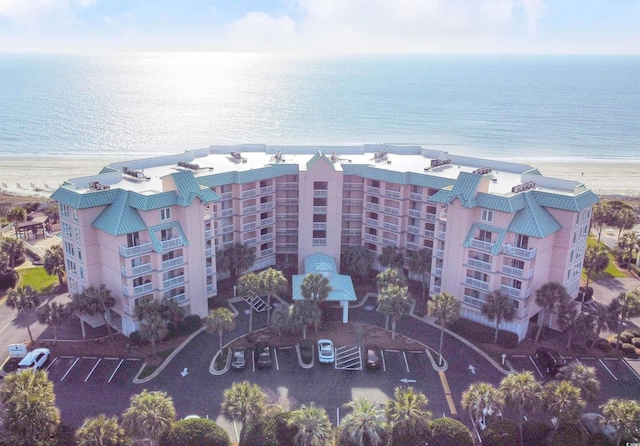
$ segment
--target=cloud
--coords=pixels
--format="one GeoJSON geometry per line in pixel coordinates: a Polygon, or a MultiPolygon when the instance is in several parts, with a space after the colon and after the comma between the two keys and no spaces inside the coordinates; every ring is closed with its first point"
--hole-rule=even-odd
{"type": "Polygon", "coordinates": [[[535,34],[537,28],[537,24],[539,20],[544,14],[546,11],[546,4],[544,0],[521,0],[524,9],[527,17],[527,29],[530,34],[535,34]]]}
{"type": "Polygon", "coordinates": [[[263,12],[251,12],[243,17],[239,20],[234,22],[229,25],[226,40],[229,49],[236,51],[275,51],[290,48],[296,40],[295,23],[290,17],[286,16],[275,18],[263,12]]]}
{"type": "Polygon", "coordinates": [[[81,9],[91,7],[96,4],[96,0],[0,0],[0,17],[8,20],[19,26],[27,28],[32,28],[37,26],[42,23],[57,23],[62,24],[75,22],[77,20],[76,13],[76,8],[80,7],[81,9]]]}

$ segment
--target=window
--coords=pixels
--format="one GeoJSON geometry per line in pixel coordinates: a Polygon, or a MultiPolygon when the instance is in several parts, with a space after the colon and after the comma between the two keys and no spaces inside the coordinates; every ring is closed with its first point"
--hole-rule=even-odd
{"type": "Polygon", "coordinates": [[[68,279],[67,281],[68,287],[72,292],[77,292],[77,283],[76,281],[72,279],[68,279]]]}
{"type": "Polygon", "coordinates": [[[72,237],[71,225],[63,222],[62,225],[62,231],[64,235],[70,238],[72,237]]]}
{"type": "Polygon", "coordinates": [[[75,209],[73,209],[73,217],[75,222],[78,222],[78,217],[77,210],[75,209]]]}
{"type": "Polygon", "coordinates": [[[64,247],[65,253],[71,256],[75,256],[74,245],[66,241],[64,243],[64,247]]]}
{"type": "Polygon", "coordinates": [[[481,220],[487,222],[493,222],[493,212],[492,210],[482,209],[481,214],[481,220]]]}
{"type": "Polygon", "coordinates": [[[76,266],[75,262],[72,261],[67,259],[67,263],[66,268],[67,272],[75,275],[76,273],[76,266]]]}
{"type": "Polygon", "coordinates": [[[81,248],[78,248],[77,251],[77,257],[79,261],[82,261],[82,255],[81,248]]]}
{"type": "Polygon", "coordinates": [[[139,233],[137,232],[133,232],[135,233],[131,233],[127,234],[127,247],[131,247],[138,246],[140,243],[139,233]]]}
{"type": "Polygon", "coordinates": [[[75,235],[76,241],[80,242],[79,228],[75,228],[75,235]]]}
{"type": "Polygon", "coordinates": [[[326,181],[315,181],[314,184],[314,190],[327,190],[328,188],[328,182],[326,181]]]}
{"type": "Polygon", "coordinates": [[[160,219],[163,220],[167,220],[171,219],[171,210],[170,208],[160,209],[160,219]]]}
{"type": "Polygon", "coordinates": [[[68,219],[70,215],[69,206],[64,204],[61,204],[60,209],[60,213],[63,218],[67,218],[68,219]]]}
{"type": "Polygon", "coordinates": [[[490,231],[480,230],[479,229],[479,234],[478,239],[482,241],[490,243],[492,238],[492,234],[490,231]]]}
{"type": "Polygon", "coordinates": [[[80,267],[79,270],[79,274],[81,279],[84,279],[84,271],[83,267],[80,267]]]}

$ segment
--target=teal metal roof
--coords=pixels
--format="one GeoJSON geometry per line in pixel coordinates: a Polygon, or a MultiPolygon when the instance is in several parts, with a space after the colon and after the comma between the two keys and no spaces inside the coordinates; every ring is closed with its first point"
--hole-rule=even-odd
{"type": "Polygon", "coordinates": [[[271,166],[279,175],[299,175],[299,165],[292,163],[278,163],[271,166]]]}
{"type": "Polygon", "coordinates": [[[351,277],[347,275],[342,275],[337,273],[336,263],[334,258],[326,254],[320,253],[316,253],[304,258],[305,274],[292,276],[292,282],[293,300],[300,300],[304,299],[301,293],[301,285],[306,275],[310,273],[317,274],[321,274],[328,278],[331,289],[326,301],[353,301],[357,300],[351,277]]]}
{"type": "Polygon", "coordinates": [[[186,171],[174,173],[171,175],[176,185],[178,192],[177,204],[184,207],[189,206],[197,196],[201,201],[206,203],[219,200],[219,197],[210,189],[205,187],[201,187],[196,180],[192,172],[186,171]]]}
{"type": "Polygon", "coordinates": [[[307,170],[308,170],[320,160],[322,159],[323,160],[335,170],[335,166],[333,162],[323,154],[323,152],[319,150],[306,164],[306,166],[307,170]]]}
{"type": "Polygon", "coordinates": [[[151,195],[144,195],[130,191],[129,205],[134,208],[144,211],[159,209],[176,205],[178,200],[177,194],[173,191],[167,191],[169,192],[158,193],[151,195]]]}
{"type": "Polygon", "coordinates": [[[450,200],[457,198],[461,201],[462,206],[466,208],[474,208],[477,204],[475,197],[478,185],[482,177],[476,174],[464,172],[461,171],[451,190],[450,196],[450,200]]]}
{"type": "Polygon", "coordinates": [[[599,202],[598,198],[591,190],[587,190],[576,196],[559,195],[542,191],[533,191],[536,200],[541,206],[572,211],[579,211],[599,202]]]}
{"type": "Polygon", "coordinates": [[[155,232],[171,228],[174,228],[178,231],[179,235],[182,239],[182,245],[188,247],[189,243],[183,231],[179,222],[173,221],[154,226],[147,228],[155,252],[162,253],[161,241],[156,236],[155,232]]]}
{"type": "Polygon", "coordinates": [[[521,194],[525,203],[525,207],[517,212],[508,227],[508,231],[538,238],[543,238],[561,229],[561,226],[549,212],[537,203],[534,196],[530,191],[526,193],[521,194]]]}
{"type": "Polygon", "coordinates": [[[463,244],[464,248],[470,248],[471,240],[475,234],[477,230],[484,230],[498,235],[497,239],[492,242],[493,244],[491,254],[496,255],[500,253],[500,252],[503,241],[506,234],[506,230],[505,229],[481,223],[473,223],[463,244]]]}
{"type": "Polygon", "coordinates": [[[79,193],[63,186],[55,191],[51,196],[52,199],[76,209],[82,209],[107,205],[113,203],[122,191],[118,189],[112,189],[79,193]]]}
{"type": "MultiPolygon", "coordinates": [[[[199,176],[195,179],[198,183],[208,188],[230,184],[241,184],[256,181],[260,181],[265,179],[276,178],[283,175],[280,171],[283,165],[273,166],[269,165],[264,167],[242,171],[227,172],[203,176],[199,176]]],[[[297,175],[297,164],[295,172],[297,175]]]]}
{"type": "Polygon", "coordinates": [[[450,185],[454,184],[455,180],[452,179],[411,172],[401,172],[384,169],[380,169],[373,166],[367,166],[359,175],[365,178],[396,183],[397,184],[408,184],[432,188],[441,189],[450,185]]]}
{"type": "Polygon", "coordinates": [[[477,205],[480,207],[504,212],[513,213],[525,207],[523,194],[518,194],[510,196],[502,196],[479,192],[476,197],[477,205]]]}
{"type": "Polygon", "coordinates": [[[102,231],[115,236],[141,231],[147,229],[145,224],[139,213],[128,204],[129,193],[123,191],[118,197],[115,202],[107,206],[98,216],[93,222],[92,226],[102,231]]]}
{"type": "Polygon", "coordinates": [[[358,164],[342,163],[342,168],[345,175],[361,175],[361,173],[369,166],[362,164],[358,164]]]}

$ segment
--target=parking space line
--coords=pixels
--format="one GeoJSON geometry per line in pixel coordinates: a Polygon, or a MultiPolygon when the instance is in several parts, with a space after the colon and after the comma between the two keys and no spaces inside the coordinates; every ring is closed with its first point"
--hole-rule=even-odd
{"type": "Polygon", "coordinates": [[[416,351],[409,351],[409,353],[416,354],[421,354],[426,353],[422,350],[418,350],[416,351]]]}
{"type": "Polygon", "coordinates": [[[99,358],[96,363],[87,376],[84,381],[86,383],[87,381],[98,366],[102,359],[103,358],[99,358]]]}
{"type": "Polygon", "coordinates": [[[80,359],[80,357],[79,357],[77,358],[76,358],[72,365],[69,368],[62,378],[61,377],[60,381],[63,381],[68,374],[69,374],[72,369],[80,359]]]}
{"type": "Polygon", "coordinates": [[[120,358],[112,357],[107,357],[103,359],[107,360],[117,360],[120,358]]]}
{"type": "Polygon", "coordinates": [[[126,360],[131,361],[141,361],[141,358],[126,358],[126,360]]]}
{"type": "Polygon", "coordinates": [[[517,358],[521,358],[530,357],[527,355],[514,354],[509,356],[512,356],[510,357],[517,358]]]}
{"type": "Polygon", "coordinates": [[[93,359],[91,360],[99,359],[97,357],[85,356],[81,357],[83,359],[93,359]]]}
{"type": "Polygon", "coordinates": [[[124,361],[125,359],[123,358],[116,367],[114,371],[110,377],[108,381],[108,383],[110,383],[124,361]]]}
{"type": "Polygon", "coordinates": [[[51,366],[55,363],[58,358],[57,356],[56,358],[54,358],[52,362],[47,366],[45,370],[48,371],[51,366]]]}
{"type": "Polygon", "coordinates": [[[74,356],[67,356],[61,355],[60,358],[65,359],[72,359],[76,357],[74,356]]]}
{"type": "Polygon", "coordinates": [[[457,411],[452,397],[450,388],[447,381],[445,373],[443,371],[439,371],[438,374],[443,388],[449,409],[452,415],[457,415],[457,411]]]}
{"type": "Polygon", "coordinates": [[[615,380],[619,380],[618,379],[605,364],[602,360],[603,359],[599,359],[599,361],[611,375],[615,380]]]}
{"type": "Polygon", "coordinates": [[[392,349],[386,349],[387,351],[392,352],[400,352],[400,350],[392,349]]]}
{"type": "Polygon", "coordinates": [[[406,352],[402,351],[405,363],[406,369],[408,373],[410,372],[407,358],[406,353],[406,352]]]}
{"type": "Polygon", "coordinates": [[[274,355],[276,366],[276,368],[279,372],[279,364],[278,359],[277,350],[278,349],[274,348],[274,355]]]}
{"type": "Polygon", "coordinates": [[[636,378],[640,379],[640,374],[628,363],[626,359],[623,359],[624,364],[627,366],[636,378]]]}
{"type": "Polygon", "coordinates": [[[255,352],[254,350],[250,351],[252,352],[252,371],[254,372],[256,371],[255,362],[255,352]]]}
{"type": "Polygon", "coordinates": [[[532,363],[538,372],[541,378],[544,378],[544,376],[531,356],[529,356],[529,358],[532,363]]]}
{"type": "Polygon", "coordinates": [[[383,369],[386,373],[386,364],[384,356],[384,350],[381,350],[381,357],[382,359],[383,369]]]}

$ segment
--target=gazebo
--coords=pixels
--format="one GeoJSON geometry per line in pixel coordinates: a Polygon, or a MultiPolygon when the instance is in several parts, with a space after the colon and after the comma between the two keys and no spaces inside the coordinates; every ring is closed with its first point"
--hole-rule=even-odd
{"type": "Polygon", "coordinates": [[[26,240],[30,239],[32,235],[37,239],[40,231],[45,239],[48,230],[50,229],[49,218],[47,215],[40,213],[33,213],[29,215],[29,220],[17,222],[15,226],[18,237],[26,240]]]}
{"type": "Polygon", "coordinates": [[[329,279],[329,283],[331,290],[326,300],[334,302],[339,302],[343,310],[343,323],[348,323],[348,302],[357,300],[351,277],[347,275],[338,274],[335,259],[328,255],[320,253],[316,253],[309,256],[304,259],[304,274],[292,276],[292,290],[293,300],[303,300],[304,298],[301,293],[301,285],[305,276],[310,273],[317,274],[321,274],[329,279]]]}

